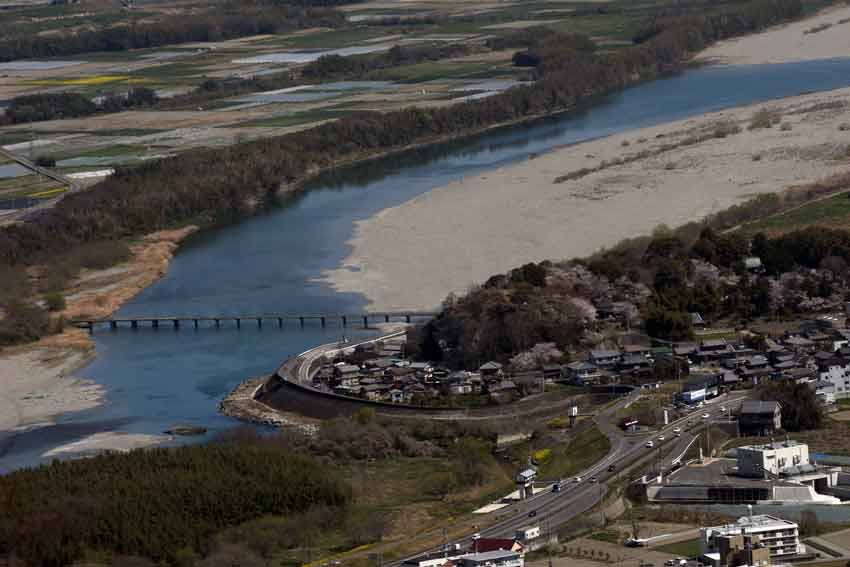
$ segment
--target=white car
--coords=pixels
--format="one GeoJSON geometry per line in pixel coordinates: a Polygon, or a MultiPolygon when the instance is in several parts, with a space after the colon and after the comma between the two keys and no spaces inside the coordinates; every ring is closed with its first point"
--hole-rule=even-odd
{"type": "Polygon", "coordinates": [[[574,478],[576,483],[581,483],[582,481],[582,477],[578,476],[574,478]]]}
{"type": "Polygon", "coordinates": [[[702,415],[702,418],[705,419],[709,419],[710,415],[707,413],[706,413],[702,415]]]}
{"type": "Polygon", "coordinates": [[[680,437],[682,432],[680,428],[676,427],[678,428],[674,428],[673,432],[675,436],[680,437]]]}
{"type": "Polygon", "coordinates": [[[649,440],[650,441],[647,441],[645,445],[647,448],[651,448],[655,446],[654,445],[653,441],[649,440]]]}
{"type": "Polygon", "coordinates": [[[720,412],[724,412],[726,411],[726,407],[722,406],[718,409],[720,409],[720,412]]]}
{"type": "Polygon", "coordinates": [[[660,435],[658,438],[658,441],[661,442],[665,441],[665,437],[664,435],[660,435]]]}

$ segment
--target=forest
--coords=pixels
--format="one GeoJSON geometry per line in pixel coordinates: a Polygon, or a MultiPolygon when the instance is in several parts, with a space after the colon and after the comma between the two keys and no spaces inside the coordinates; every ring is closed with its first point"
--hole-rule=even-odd
{"type": "Polygon", "coordinates": [[[184,15],[162,16],[157,21],[124,25],[57,35],[16,35],[14,29],[3,28],[0,43],[0,61],[11,61],[19,59],[65,56],[98,51],[121,51],[190,42],[217,41],[253,35],[276,33],[310,27],[336,27],[344,23],[344,15],[327,8],[304,8],[281,4],[276,6],[263,3],[231,2],[218,5],[207,13],[195,14],[188,18],[184,15]]]}
{"type": "Polygon", "coordinates": [[[0,116],[0,125],[26,123],[40,121],[88,116],[103,112],[116,112],[130,108],[150,106],[158,102],[158,97],[154,91],[148,88],[136,86],[124,93],[114,93],[106,96],[98,103],[93,102],[90,98],[78,93],[71,92],[24,95],[11,99],[4,115],[0,116]]]}
{"type": "MultiPolygon", "coordinates": [[[[659,33],[640,45],[604,54],[576,48],[575,41],[564,41],[563,51],[543,49],[537,72],[540,78],[532,84],[515,87],[492,97],[441,108],[409,108],[387,113],[365,113],[285,136],[248,142],[221,149],[198,150],[130,169],[124,169],[87,191],[69,196],[31,222],[4,227],[0,231],[0,267],[19,272],[32,265],[60,263],[71,251],[85,243],[115,241],[192,221],[204,224],[225,223],[276,204],[281,186],[297,183],[313,172],[358,158],[477,131],[485,127],[526,119],[569,108],[589,96],[617,89],[637,81],[649,79],[680,66],[689,54],[711,42],[693,27],[673,27],[659,33]]],[[[738,7],[752,16],[747,25],[753,30],[799,14],[800,0],[753,0],[738,7]]],[[[0,323],[0,338],[6,343],[30,340],[34,333],[21,334],[15,339],[16,329],[29,324],[15,319],[8,310],[0,323]]],[[[741,29],[738,19],[727,18],[735,31],[741,29]]]]}
{"type": "Polygon", "coordinates": [[[204,553],[213,533],[264,515],[299,515],[319,507],[333,509],[342,517],[351,501],[351,490],[336,474],[309,457],[276,447],[220,443],[165,449],[139,450],[127,454],[109,453],[86,459],[53,463],[0,476],[0,557],[15,557],[29,565],[62,566],[99,552],[124,556],[139,556],[168,564],[178,564],[181,556],[204,553]]]}
{"type": "Polygon", "coordinates": [[[673,340],[693,339],[690,312],[698,312],[707,320],[723,319],[724,325],[733,327],[763,318],[784,318],[829,307],[838,308],[847,300],[850,281],[850,231],[812,227],[768,239],[762,232],[753,235],[715,230],[708,221],[696,235],[660,228],[652,237],[632,240],[586,259],[530,264],[492,278],[462,297],[448,297],[439,316],[411,334],[421,359],[443,362],[455,368],[473,368],[486,359],[508,362],[532,350],[537,343],[554,343],[563,351],[592,347],[599,339],[600,309],[607,304],[623,301],[634,309],[627,316],[633,326],[641,323],[650,337],[673,340]],[[762,268],[754,272],[745,268],[744,259],[750,256],[761,258],[762,268]]]}
{"type": "MultiPolygon", "coordinates": [[[[353,479],[404,464],[429,474],[417,479],[385,478],[381,482],[411,485],[413,502],[432,505],[451,494],[509,479],[492,453],[497,429],[487,424],[406,420],[401,423],[378,417],[369,408],[350,417],[325,420],[313,436],[292,429],[275,434],[246,427],[222,432],[209,444],[105,454],[93,458],[47,464],[0,477],[0,564],[54,566],[73,564],[154,566],[271,565],[301,565],[305,547],[338,552],[382,540],[395,509],[408,502],[392,494],[396,484],[378,501],[365,485],[353,479]],[[295,561],[282,563],[281,558],[294,556],[295,561]]],[[[513,462],[504,464],[509,470],[519,465],[513,462]]],[[[527,453],[515,456],[522,462],[527,453]]]]}

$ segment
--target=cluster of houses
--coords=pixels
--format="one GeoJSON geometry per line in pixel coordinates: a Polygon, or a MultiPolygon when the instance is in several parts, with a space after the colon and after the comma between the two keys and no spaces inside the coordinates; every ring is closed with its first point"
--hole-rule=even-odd
{"type": "Polygon", "coordinates": [[[765,341],[765,348],[759,350],[720,338],[691,343],[682,343],[659,348],[631,344],[617,350],[595,350],[589,352],[586,360],[571,363],[566,366],[566,375],[571,382],[584,385],[617,382],[646,386],[658,383],[656,365],[660,360],[674,358],[684,362],[692,370],[690,378],[684,381],[681,399],[686,404],[698,403],[732,389],[757,384],[764,380],[786,379],[809,384],[824,404],[833,404],[837,399],[850,398],[850,329],[837,326],[841,320],[830,316],[803,323],[799,329],[765,341]]]}
{"type": "Polygon", "coordinates": [[[538,374],[507,374],[503,365],[492,361],[482,364],[477,371],[452,371],[427,362],[413,362],[402,357],[399,345],[394,343],[379,345],[372,343],[358,346],[352,354],[341,361],[323,366],[314,378],[313,387],[329,390],[337,394],[390,403],[428,405],[442,398],[465,396],[478,396],[486,402],[501,403],[512,401],[535,387],[540,388],[538,374]]]}

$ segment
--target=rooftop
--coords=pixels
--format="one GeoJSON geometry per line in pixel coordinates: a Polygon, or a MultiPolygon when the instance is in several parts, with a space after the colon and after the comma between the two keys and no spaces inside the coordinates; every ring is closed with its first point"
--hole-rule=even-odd
{"type": "Polygon", "coordinates": [[[518,556],[518,552],[507,550],[495,550],[479,553],[471,553],[460,557],[460,559],[478,562],[486,562],[515,557],[518,556]]]}
{"type": "Polygon", "coordinates": [[[781,408],[780,404],[775,401],[746,400],[742,403],[741,410],[741,414],[774,414],[776,410],[781,408]]]}
{"type": "Polygon", "coordinates": [[[774,442],[762,445],[751,445],[738,447],[738,449],[760,451],[776,450],[786,448],[802,446],[806,446],[808,445],[792,440],[786,440],[788,441],[774,442]]]}
{"type": "Polygon", "coordinates": [[[758,527],[769,526],[778,524],[782,524],[790,526],[796,526],[795,523],[785,519],[765,514],[760,515],[746,516],[738,518],[737,524],[741,526],[749,526],[758,527]]]}

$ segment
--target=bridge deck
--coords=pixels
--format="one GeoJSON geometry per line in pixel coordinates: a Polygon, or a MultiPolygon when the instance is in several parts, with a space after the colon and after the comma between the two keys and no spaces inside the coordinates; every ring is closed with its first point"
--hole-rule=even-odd
{"type": "Polygon", "coordinates": [[[363,320],[367,325],[369,320],[382,319],[387,322],[394,320],[403,319],[409,323],[412,319],[429,318],[435,316],[436,312],[415,311],[405,312],[334,313],[307,313],[303,314],[291,313],[226,314],[214,315],[147,315],[90,319],[81,318],[73,320],[71,324],[78,327],[91,329],[100,324],[107,324],[114,328],[121,324],[129,324],[134,327],[141,323],[150,323],[153,327],[161,323],[170,323],[177,327],[184,322],[192,322],[196,327],[201,322],[212,322],[217,325],[224,321],[233,321],[239,324],[243,321],[254,321],[261,325],[265,320],[276,321],[281,324],[285,321],[299,321],[302,325],[306,320],[320,321],[323,325],[330,320],[339,320],[345,325],[351,320],[363,320]]]}

